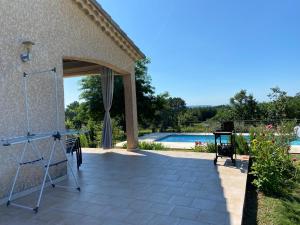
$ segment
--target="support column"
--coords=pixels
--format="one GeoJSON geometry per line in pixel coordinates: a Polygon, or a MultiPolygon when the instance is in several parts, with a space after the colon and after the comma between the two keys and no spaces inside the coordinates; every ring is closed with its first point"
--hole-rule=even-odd
{"type": "Polygon", "coordinates": [[[125,103],[125,111],[127,142],[127,149],[130,150],[134,150],[138,149],[138,127],[137,114],[136,93],[135,76],[133,72],[131,75],[124,75],[123,78],[124,89],[125,103]]]}

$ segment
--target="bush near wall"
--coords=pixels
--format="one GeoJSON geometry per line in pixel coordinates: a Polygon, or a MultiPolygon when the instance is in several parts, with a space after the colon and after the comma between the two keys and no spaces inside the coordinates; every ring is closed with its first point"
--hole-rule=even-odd
{"type": "Polygon", "coordinates": [[[285,123],[278,127],[269,126],[252,129],[251,134],[251,156],[253,160],[252,170],[251,174],[255,176],[253,183],[258,189],[266,194],[281,195],[285,188],[293,184],[297,173],[297,168],[293,163],[291,157],[288,152],[290,148],[289,142],[294,139],[293,131],[294,123],[285,123]]]}
{"type": "Polygon", "coordinates": [[[236,153],[242,155],[248,155],[249,153],[249,144],[243,135],[235,135],[235,141],[236,153]]]}

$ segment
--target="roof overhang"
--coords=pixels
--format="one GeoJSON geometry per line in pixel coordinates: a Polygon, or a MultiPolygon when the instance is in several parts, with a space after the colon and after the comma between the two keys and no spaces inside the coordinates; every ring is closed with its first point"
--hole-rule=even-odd
{"type": "Polygon", "coordinates": [[[89,18],[93,20],[100,29],[104,32],[124,51],[135,61],[145,58],[145,56],[143,53],[126,34],[119,26],[111,17],[101,6],[96,0],[73,0],[85,13],[89,18]]]}

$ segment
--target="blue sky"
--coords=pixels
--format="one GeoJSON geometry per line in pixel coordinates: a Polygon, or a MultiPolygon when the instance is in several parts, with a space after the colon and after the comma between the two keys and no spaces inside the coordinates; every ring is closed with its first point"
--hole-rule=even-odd
{"type": "MultiPolygon", "coordinates": [[[[184,1],[176,0],[129,0],[125,1],[115,0],[98,0],[102,6],[122,28],[137,45],[152,61],[149,70],[156,93],[168,91],[171,95],[185,99],[188,105],[215,105],[228,103],[230,97],[241,89],[246,89],[260,101],[267,100],[267,95],[271,87],[278,86],[292,95],[300,91],[300,31],[299,27],[300,21],[300,0],[253,0],[249,1],[231,0],[188,0],[184,1]]],[[[65,98],[66,104],[78,99],[78,79],[65,79],[65,98]]]]}

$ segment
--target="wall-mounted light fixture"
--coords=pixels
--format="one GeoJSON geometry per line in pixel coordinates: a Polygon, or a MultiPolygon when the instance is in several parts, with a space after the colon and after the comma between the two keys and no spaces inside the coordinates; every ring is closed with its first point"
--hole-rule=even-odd
{"type": "Polygon", "coordinates": [[[21,59],[23,62],[27,62],[31,60],[31,51],[32,47],[35,43],[31,41],[26,41],[22,42],[22,43],[26,50],[26,52],[25,52],[20,55],[21,59]]]}

